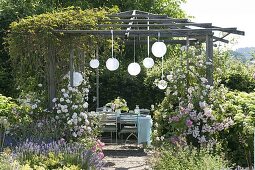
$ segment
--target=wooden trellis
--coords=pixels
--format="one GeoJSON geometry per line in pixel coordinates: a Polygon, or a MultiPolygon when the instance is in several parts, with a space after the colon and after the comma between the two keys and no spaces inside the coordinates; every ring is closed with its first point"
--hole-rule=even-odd
{"type": "MultiPolygon", "coordinates": [[[[217,41],[228,43],[228,41],[224,38],[230,34],[244,35],[244,32],[238,30],[234,27],[229,28],[225,28],[214,26],[210,23],[198,23],[192,22],[188,19],[182,19],[172,18],[165,15],[154,14],[142,11],[137,10],[133,10],[110,15],[109,14],[109,19],[103,21],[108,24],[97,24],[97,30],[53,30],[57,33],[61,33],[68,34],[76,36],[83,35],[92,35],[111,36],[111,30],[113,30],[115,35],[122,38],[125,43],[127,43],[135,37],[139,37],[137,43],[143,44],[147,43],[148,36],[153,37],[157,37],[160,33],[160,38],[167,44],[171,44],[192,45],[198,43],[206,43],[206,62],[210,62],[213,63],[213,43],[217,41]],[[215,32],[222,32],[222,36],[220,37],[214,35],[215,32]]],[[[213,64],[209,65],[206,65],[206,77],[208,80],[208,84],[213,85],[213,64]]],[[[70,54],[70,59],[72,58],[73,52],[72,48],[70,54]]],[[[50,85],[50,91],[55,91],[51,88],[56,88],[50,85]]],[[[151,40],[151,44],[157,40],[151,40]]],[[[54,97],[53,93],[50,98],[54,97]]],[[[72,68],[70,68],[72,75],[72,68]]],[[[71,80],[72,83],[72,76],[71,80]]]]}

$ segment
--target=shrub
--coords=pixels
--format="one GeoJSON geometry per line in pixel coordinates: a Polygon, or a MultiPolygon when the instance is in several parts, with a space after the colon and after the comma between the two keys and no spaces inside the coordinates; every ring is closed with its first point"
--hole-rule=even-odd
{"type": "Polygon", "coordinates": [[[252,166],[253,154],[253,142],[254,138],[253,138],[255,118],[255,93],[237,92],[239,91],[231,92],[231,91],[226,94],[226,99],[224,105],[223,104],[224,113],[225,114],[221,116],[227,116],[232,117],[234,121],[234,125],[230,127],[227,131],[222,132],[220,136],[222,140],[224,149],[229,160],[230,160],[234,163],[243,167],[252,166]]]}
{"type": "Polygon", "coordinates": [[[221,155],[216,155],[210,154],[209,150],[203,149],[199,151],[197,149],[185,147],[186,148],[176,147],[169,147],[169,148],[161,150],[155,157],[154,162],[154,169],[157,170],[210,170],[216,170],[223,169],[227,168],[228,162],[223,159],[221,155]]]}
{"type": "Polygon", "coordinates": [[[63,168],[68,166],[73,165],[73,168],[77,167],[80,169],[88,169],[88,167],[99,169],[102,167],[103,163],[102,161],[103,157],[102,151],[99,147],[99,151],[98,149],[99,145],[98,142],[94,148],[88,149],[83,145],[79,143],[66,143],[63,139],[57,142],[45,143],[35,143],[27,140],[26,142],[22,143],[14,149],[13,154],[18,161],[23,165],[28,164],[30,167],[35,168],[42,165],[46,169],[50,169],[63,168]]]}

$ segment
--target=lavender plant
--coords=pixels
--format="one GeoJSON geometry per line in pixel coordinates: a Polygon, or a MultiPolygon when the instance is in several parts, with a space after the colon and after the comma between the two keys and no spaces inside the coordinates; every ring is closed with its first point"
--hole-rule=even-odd
{"type": "Polygon", "coordinates": [[[60,168],[69,165],[75,165],[82,169],[90,169],[88,168],[100,169],[103,165],[102,157],[102,153],[97,150],[92,149],[86,149],[85,146],[79,143],[67,143],[63,140],[56,141],[49,143],[37,143],[27,140],[26,142],[22,143],[14,149],[13,154],[17,160],[24,164],[28,163],[31,167],[36,166],[43,164],[49,168],[60,168]]]}

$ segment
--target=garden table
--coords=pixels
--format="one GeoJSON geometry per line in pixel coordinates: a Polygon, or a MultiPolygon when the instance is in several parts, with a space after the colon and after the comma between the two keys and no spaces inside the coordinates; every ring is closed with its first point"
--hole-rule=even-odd
{"type": "MultiPolygon", "coordinates": [[[[151,135],[152,119],[150,115],[139,114],[137,119],[138,135],[138,144],[142,144],[146,143],[148,145],[152,144],[151,143],[151,135]]],[[[104,112],[91,112],[90,111],[89,116],[99,116],[104,114],[104,112]]],[[[115,112],[111,112],[116,114],[118,123],[120,123],[120,117],[119,113],[115,112]]],[[[123,122],[122,123],[123,125],[123,122]]]]}

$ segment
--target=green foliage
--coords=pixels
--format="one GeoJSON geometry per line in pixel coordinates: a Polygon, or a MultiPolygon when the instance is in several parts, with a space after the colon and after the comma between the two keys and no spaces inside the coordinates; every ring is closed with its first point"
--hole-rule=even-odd
{"type": "Polygon", "coordinates": [[[3,170],[7,170],[20,169],[21,166],[20,166],[19,162],[13,159],[13,157],[11,157],[9,153],[3,152],[4,153],[0,153],[0,169],[3,170]]]}
{"type": "Polygon", "coordinates": [[[255,88],[254,71],[255,71],[254,66],[242,63],[243,62],[233,59],[228,59],[226,63],[226,68],[227,66],[226,72],[222,77],[223,81],[221,82],[223,83],[229,88],[232,90],[235,90],[247,92],[253,92],[255,88]]]}
{"type": "MultiPolygon", "coordinates": [[[[93,54],[96,46],[102,44],[111,45],[106,39],[102,40],[95,36],[78,36],[70,38],[70,37],[63,34],[57,34],[53,33],[53,29],[97,29],[96,26],[101,20],[106,18],[106,14],[116,11],[116,9],[92,9],[84,11],[78,8],[71,7],[57,12],[43,14],[31,17],[27,17],[26,19],[22,19],[18,22],[13,22],[10,27],[11,31],[7,38],[9,47],[8,47],[15,73],[16,82],[25,92],[34,91],[35,87],[40,83],[42,83],[43,87],[47,87],[49,74],[49,62],[50,58],[55,57],[53,58],[56,70],[55,77],[63,77],[69,71],[69,49],[72,47],[81,51],[85,51],[89,54],[93,54]],[[24,79],[28,79],[28,81],[24,81],[24,79]],[[54,50],[54,55],[51,54],[54,50]]],[[[75,70],[80,70],[82,72],[87,72],[86,67],[79,65],[81,61],[80,57],[75,57],[75,70]]],[[[59,85],[65,83],[60,79],[55,82],[59,85]]],[[[74,54],[79,56],[78,51],[74,54]]],[[[110,51],[106,51],[106,53],[110,51]]]]}
{"type": "Polygon", "coordinates": [[[215,155],[211,154],[208,150],[204,149],[200,150],[199,151],[193,148],[183,147],[185,148],[177,147],[173,147],[171,146],[166,149],[161,150],[158,154],[155,155],[154,165],[154,169],[157,170],[199,170],[216,170],[228,168],[228,163],[227,161],[223,159],[222,155],[215,155]]]}
{"type": "Polygon", "coordinates": [[[241,166],[247,167],[247,166],[251,167],[253,158],[253,135],[255,124],[255,116],[254,112],[255,108],[255,93],[251,93],[241,92],[236,91],[234,92],[229,92],[227,93],[225,102],[223,106],[224,112],[224,116],[231,116],[234,120],[235,124],[230,127],[228,131],[224,131],[220,136],[223,140],[225,152],[227,153],[228,159],[241,166]]]}

